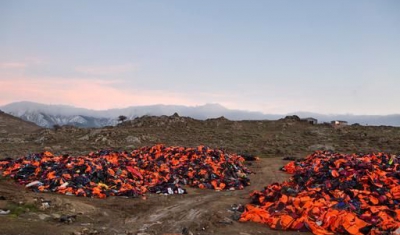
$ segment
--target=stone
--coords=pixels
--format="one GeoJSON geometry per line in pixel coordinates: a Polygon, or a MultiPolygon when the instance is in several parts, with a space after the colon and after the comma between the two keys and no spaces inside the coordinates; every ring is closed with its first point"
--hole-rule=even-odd
{"type": "Polygon", "coordinates": [[[335,149],[332,145],[326,144],[315,144],[310,146],[307,148],[311,151],[322,150],[330,150],[334,151],[335,149]]]}
{"type": "Polygon", "coordinates": [[[49,207],[50,209],[50,203],[48,202],[42,202],[41,206],[40,207],[41,211],[42,209],[43,211],[48,209],[49,207]]]}
{"type": "Polygon", "coordinates": [[[34,141],[36,143],[43,143],[44,142],[46,138],[43,136],[39,138],[34,141]]]}
{"type": "Polygon", "coordinates": [[[127,143],[136,144],[140,144],[141,142],[139,138],[134,136],[127,136],[129,137],[125,137],[127,138],[125,139],[127,143]]]}
{"type": "Polygon", "coordinates": [[[83,141],[88,141],[89,139],[89,135],[85,135],[77,139],[83,141]]]}
{"type": "Polygon", "coordinates": [[[96,130],[91,130],[89,134],[89,136],[95,136],[101,133],[101,129],[94,129],[96,130]]]}
{"type": "Polygon", "coordinates": [[[105,211],[101,212],[102,216],[108,217],[110,215],[106,212],[105,211]]]}
{"type": "Polygon", "coordinates": [[[39,214],[38,216],[40,220],[47,220],[51,218],[51,216],[46,214],[39,214]]]}
{"type": "Polygon", "coordinates": [[[52,218],[57,220],[61,218],[61,215],[56,213],[55,213],[51,214],[51,216],[52,218]]]}
{"type": "Polygon", "coordinates": [[[50,147],[54,150],[52,151],[58,151],[62,149],[63,148],[59,145],[55,145],[50,147]]]}

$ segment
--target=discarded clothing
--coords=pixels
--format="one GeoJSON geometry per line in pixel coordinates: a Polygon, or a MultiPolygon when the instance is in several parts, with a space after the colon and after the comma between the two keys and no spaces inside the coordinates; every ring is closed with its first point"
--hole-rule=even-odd
{"type": "Polygon", "coordinates": [[[252,221],[266,224],[275,229],[303,231],[310,231],[316,234],[335,234],[339,233],[352,234],[388,234],[400,228],[400,157],[383,153],[365,155],[361,154],[353,154],[349,155],[336,153],[328,151],[318,151],[299,161],[290,162],[281,169],[294,174],[289,180],[282,183],[275,183],[267,186],[261,191],[256,191],[251,194],[252,203],[246,206],[245,211],[242,215],[240,221],[252,221]]]}
{"type": "Polygon", "coordinates": [[[242,189],[250,184],[248,176],[251,172],[242,164],[245,160],[242,156],[234,154],[228,154],[224,151],[201,146],[196,148],[174,147],[166,147],[162,145],[156,145],[152,147],[146,147],[129,152],[101,151],[82,156],[74,157],[66,155],[62,156],[55,156],[49,152],[29,155],[15,160],[11,159],[0,160],[0,172],[4,176],[8,176],[36,192],[55,192],[68,195],[103,198],[110,196],[128,196],[135,197],[143,195],[147,192],[169,194],[185,194],[186,190],[181,185],[187,185],[194,187],[219,190],[228,189],[242,189]]]}
{"type": "Polygon", "coordinates": [[[6,210],[0,209],[0,215],[8,215],[10,212],[10,210],[6,210]]]}

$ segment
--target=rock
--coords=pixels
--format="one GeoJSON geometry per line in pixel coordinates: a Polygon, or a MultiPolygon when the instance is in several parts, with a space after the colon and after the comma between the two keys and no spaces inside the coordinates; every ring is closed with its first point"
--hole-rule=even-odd
{"type": "Polygon", "coordinates": [[[192,233],[189,229],[186,228],[183,228],[182,231],[182,235],[193,235],[193,231],[192,233]]]}
{"type": "Polygon", "coordinates": [[[46,214],[39,214],[38,216],[40,220],[47,220],[51,218],[51,216],[46,214]]]}
{"type": "Polygon", "coordinates": [[[9,138],[9,142],[14,143],[24,143],[25,141],[23,139],[19,138],[9,138]]]}
{"type": "Polygon", "coordinates": [[[62,217],[60,216],[62,215],[54,213],[50,215],[53,217],[51,218],[58,220],[62,217]]]}
{"type": "Polygon", "coordinates": [[[312,145],[307,148],[311,151],[322,150],[330,150],[334,151],[335,149],[332,145],[326,144],[314,144],[316,145],[312,145]]]}
{"type": "Polygon", "coordinates": [[[233,221],[232,220],[228,218],[224,218],[224,219],[219,221],[219,223],[228,225],[233,224],[233,221]]]}
{"type": "Polygon", "coordinates": [[[91,130],[89,134],[89,136],[95,136],[101,133],[103,131],[100,129],[93,129],[95,130],[91,130]]]}
{"type": "Polygon", "coordinates": [[[52,205],[56,207],[64,208],[64,210],[66,205],[64,200],[58,197],[56,199],[55,197],[52,201],[52,205]]]}
{"type": "Polygon", "coordinates": [[[41,211],[42,209],[43,211],[48,209],[49,207],[50,209],[50,203],[48,202],[42,202],[41,206],[40,207],[41,211]]]}
{"type": "Polygon", "coordinates": [[[140,144],[141,142],[139,138],[134,136],[127,136],[129,137],[125,137],[127,138],[125,139],[127,143],[136,144],[140,144]]]}
{"type": "Polygon", "coordinates": [[[130,150],[131,149],[135,149],[138,147],[134,145],[128,145],[126,146],[125,147],[125,148],[130,150]]]}
{"type": "Polygon", "coordinates": [[[90,135],[85,135],[77,139],[83,141],[88,141],[90,139],[89,136],[90,135]]]}
{"type": "Polygon", "coordinates": [[[100,233],[96,230],[94,229],[84,228],[80,231],[76,231],[70,234],[73,235],[96,235],[100,233]]]}
{"type": "Polygon", "coordinates": [[[235,213],[231,216],[232,220],[237,221],[241,218],[241,213],[238,213],[236,210],[235,213]]]}
{"type": "Polygon", "coordinates": [[[76,221],[76,215],[64,215],[59,218],[59,222],[70,224],[76,221]]]}
{"type": "Polygon", "coordinates": [[[46,138],[43,136],[41,136],[41,137],[37,139],[33,142],[38,143],[40,144],[44,142],[46,138]]]}
{"type": "Polygon", "coordinates": [[[63,148],[59,145],[55,145],[50,147],[54,150],[52,151],[58,151],[62,149],[63,148]]]}
{"type": "Polygon", "coordinates": [[[101,212],[102,216],[108,217],[110,215],[106,212],[105,211],[101,212]]]}

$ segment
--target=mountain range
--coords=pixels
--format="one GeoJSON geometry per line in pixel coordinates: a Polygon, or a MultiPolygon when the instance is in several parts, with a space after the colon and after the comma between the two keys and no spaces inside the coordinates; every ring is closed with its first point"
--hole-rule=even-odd
{"type": "Polygon", "coordinates": [[[9,105],[0,106],[0,110],[24,120],[32,122],[43,127],[52,127],[55,125],[70,125],[89,128],[94,127],[113,126],[118,124],[118,117],[122,115],[130,119],[147,115],[150,116],[172,115],[177,112],[180,116],[192,117],[196,119],[203,120],[210,118],[224,117],[231,120],[276,120],[284,117],[288,115],[296,115],[301,118],[312,117],[318,119],[319,123],[335,120],[347,120],[349,124],[358,123],[362,125],[377,125],[400,126],[400,114],[386,115],[354,115],[350,114],[334,115],[330,115],[306,112],[298,112],[286,114],[265,114],[261,112],[228,109],[219,104],[207,104],[200,106],[162,105],[134,106],[120,109],[94,110],[64,105],[50,105],[24,101],[7,104],[9,105]]]}

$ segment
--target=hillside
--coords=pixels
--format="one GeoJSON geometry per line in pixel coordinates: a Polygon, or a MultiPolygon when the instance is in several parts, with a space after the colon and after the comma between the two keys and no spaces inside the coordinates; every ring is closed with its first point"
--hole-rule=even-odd
{"type": "Polygon", "coordinates": [[[32,145],[31,141],[34,140],[42,128],[33,123],[25,121],[21,119],[5,113],[0,110],[0,158],[7,155],[7,153],[16,153],[25,154],[29,152],[32,145]]]}
{"type": "Polygon", "coordinates": [[[383,126],[366,126],[354,125],[337,128],[324,124],[314,125],[291,118],[282,119],[275,121],[232,121],[222,117],[213,119],[201,120],[180,116],[176,114],[171,116],[145,116],[122,123],[114,127],[96,128],[79,128],[72,126],[64,126],[55,130],[51,129],[46,129],[26,137],[25,143],[17,146],[8,145],[7,150],[2,153],[11,155],[22,154],[26,151],[40,151],[47,149],[59,153],[83,153],[101,148],[122,149],[130,149],[141,146],[162,143],[169,145],[183,145],[188,146],[207,145],[213,147],[224,148],[230,151],[239,152],[247,152],[268,157],[307,154],[316,149],[332,149],[342,152],[357,152],[386,151],[400,153],[400,128],[383,126]]]}
{"type": "Polygon", "coordinates": [[[13,136],[30,134],[35,131],[41,129],[40,127],[35,124],[31,122],[26,121],[16,117],[3,112],[0,109],[0,136],[13,136]]]}

